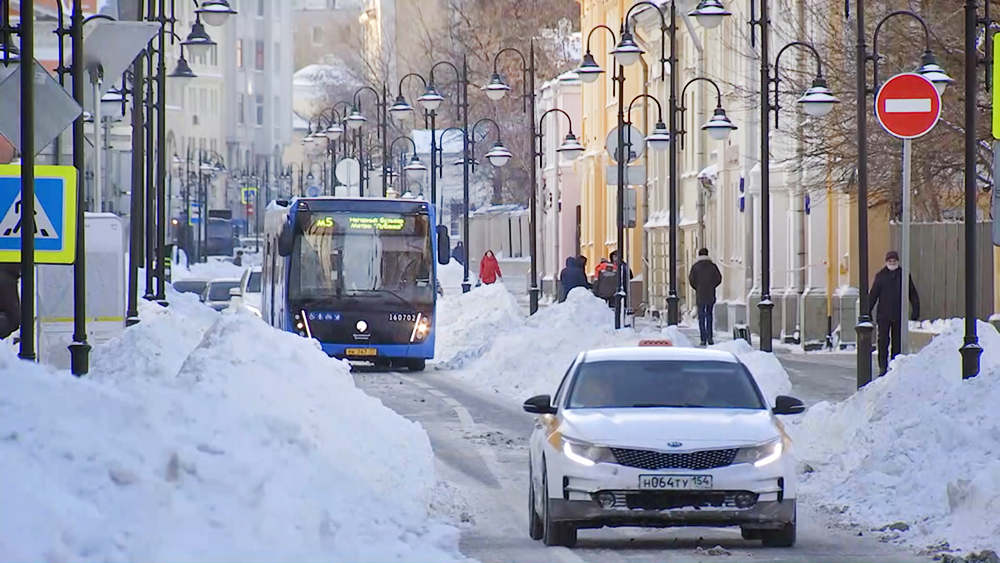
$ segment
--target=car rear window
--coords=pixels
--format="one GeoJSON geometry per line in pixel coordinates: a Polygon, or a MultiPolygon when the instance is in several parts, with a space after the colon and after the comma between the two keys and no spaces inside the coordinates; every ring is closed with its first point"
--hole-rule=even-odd
{"type": "Polygon", "coordinates": [[[226,282],[214,282],[210,284],[208,298],[211,301],[228,301],[231,297],[229,293],[230,289],[240,286],[238,281],[228,281],[226,282]]]}
{"type": "Polygon", "coordinates": [[[175,290],[181,293],[195,293],[200,295],[204,290],[207,285],[207,281],[177,281],[172,284],[175,290]]]}
{"type": "Polygon", "coordinates": [[[720,361],[641,360],[637,361],[612,361],[584,362],[579,367],[573,381],[567,408],[638,408],[649,407],[763,409],[766,405],[750,373],[741,363],[720,361]]]}

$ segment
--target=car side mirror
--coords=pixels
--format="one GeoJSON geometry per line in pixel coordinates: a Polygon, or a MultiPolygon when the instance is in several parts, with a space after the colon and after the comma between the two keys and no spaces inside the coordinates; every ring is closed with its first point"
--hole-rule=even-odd
{"type": "Polygon", "coordinates": [[[806,408],[803,402],[797,398],[781,395],[776,397],[775,402],[775,406],[773,410],[774,414],[779,415],[793,415],[805,412],[806,408]]]}
{"type": "Polygon", "coordinates": [[[238,287],[234,287],[229,290],[229,293],[230,297],[240,297],[242,294],[242,289],[238,287]]]}
{"type": "Polygon", "coordinates": [[[450,239],[447,226],[443,225],[437,225],[437,257],[439,264],[445,265],[449,263],[450,259],[450,239]]]}
{"type": "Polygon", "coordinates": [[[292,228],[290,224],[286,223],[283,227],[278,237],[278,252],[280,256],[287,257],[292,254],[294,243],[292,228]]]}
{"type": "Polygon", "coordinates": [[[556,409],[551,404],[551,397],[548,395],[539,395],[526,400],[523,405],[523,408],[526,412],[536,414],[556,414],[556,409]]]}

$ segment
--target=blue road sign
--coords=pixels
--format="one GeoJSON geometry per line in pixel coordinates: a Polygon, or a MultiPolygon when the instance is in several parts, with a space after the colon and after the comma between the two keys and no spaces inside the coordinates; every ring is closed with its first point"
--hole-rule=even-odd
{"type": "Polygon", "coordinates": [[[200,210],[201,208],[200,203],[189,203],[188,219],[189,225],[196,225],[200,224],[200,220],[201,216],[200,210]]]}
{"type": "MultiPolygon", "coordinates": [[[[71,264],[75,261],[77,212],[76,204],[77,188],[77,170],[72,166],[35,165],[35,262],[41,264],[71,264]]],[[[0,218],[0,262],[20,262],[21,236],[21,165],[0,165],[0,218]]]]}
{"type": "Polygon", "coordinates": [[[252,203],[255,201],[257,194],[257,187],[244,187],[241,191],[241,203],[245,205],[252,203]]]}
{"type": "Polygon", "coordinates": [[[319,197],[320,193],[320,188],[317,186],[309,186],[306,191],[306,195],[309,197],[319,197]]]}

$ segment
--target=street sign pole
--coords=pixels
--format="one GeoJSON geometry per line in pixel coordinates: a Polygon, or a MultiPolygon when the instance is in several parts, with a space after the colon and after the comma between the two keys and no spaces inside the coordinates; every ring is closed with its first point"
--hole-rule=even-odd
{"type": "Polygon", "coordinates": [[[910,234],[911,218],[911,178],[912,156],[912,139],[903,139],[902,202],[901,243],[900,253],[901,257],[901,279],[902,286],[901,301],[900,350],[902,354],[907,354],[909,350],[909,337],[908,333],[909,311],[910,234]]]}
{"type": "MultiPolygon", "coordinates": [[[[35,349],[34,317],[35,311],[34,217],[35,211],[35,188],[34,165],[35,160],[34,117],[34,87],[35,81],[34,52],[34,17],[20,17],[21,74],[20,78],[21,98],[21,209],[21,325],[19,358],[33,362],[36,358],[35,349]]],[[[34,14],[34,0],[20,0],[20,14],[34,14]]]]}
{"type": "Polygon", "coordinates": [[[941,104],[940,95],[932,83],[921,75],[910,73],[904,73],[891,77],[877,92],[875,102],[875,114],[882,127],[891,135],[903,140],[902,177],[901,239],[899,252],[901,265],[900,342],[899,348],[902,353],[908,353],[908,326],[910,315],[909,299],[910,279],[911,176],[912,162],[912,139],[923,136],[931,130],[940,118],[941,104]]]}

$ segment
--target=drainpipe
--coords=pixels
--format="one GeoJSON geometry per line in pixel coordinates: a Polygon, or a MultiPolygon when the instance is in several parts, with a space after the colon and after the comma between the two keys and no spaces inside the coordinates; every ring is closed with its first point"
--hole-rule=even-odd
{"type": "MultiPolygon", "coordinates": [[[[797,265],[798,276],[797,293],[801,296],[807,288],[807,273],[806,266],[808,262],[809,249],[807,243],[807,218],[805,212],[805,192],[804,185],[805,181],[804,164],[805,145],[804,136],[804,119],[800,117],[798,125],[799,130],[797,155],[798,163],[798,180],[795,216],[799,218],[799,229],[797,234],[799,241],[798,261],[797,265]]],[[[805,4],[804,0],[798,0],[797,6],[798,16],[801,28],[805,27],[806,23],[805,4]]],[[[799,49],[799,68],[804,69],[809,61],[804,50],[799,49]]],[[[800,312],[799,319],[803,318],[801,311],[802,304],[800,299],[800,312]]]]}
{"type": "MultiPolygon", "coordinates": [[[[643,228],[642,246],[641,250],[642,258],[641,270],[642,280],[642,303],[649,303],[649,293],[650,280],[649,263],[649,234],[647,229],[643,228]]],[[[643,192],[642,209],[642,215],[636,214],[637,226],[641,218],[643,224],[646,218],[649,202],[650,183],[648,179],[650,168],[650,151],[646,150],[643,156],[643,163],[646,168],[647,177],[643,192]]],[[[642,86],[642,94],[649,94],[649,67],[645,60],[640,57],[643,75],[642,86]]],[[[649,124],[649,111],[648,98],[646,98],[647,103],[643,103],[643,121],[647,128],[649,124]]]]}

